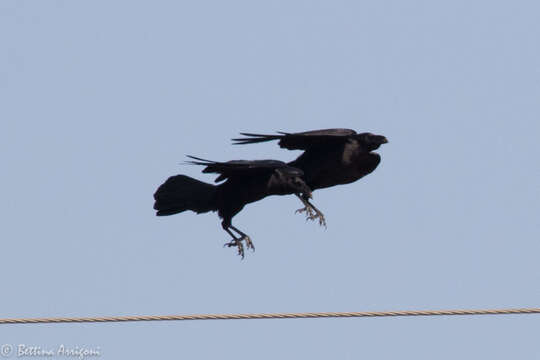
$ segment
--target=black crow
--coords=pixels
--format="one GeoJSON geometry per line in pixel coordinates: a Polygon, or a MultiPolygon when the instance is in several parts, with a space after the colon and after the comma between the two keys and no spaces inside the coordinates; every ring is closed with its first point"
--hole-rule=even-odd
{"type": "Polygon", "coordinates": [[[184,175],[178,175],[170,177],[157,190],[154,195],[154,208],[157,212],[157,216],[171,215],[189,210],[199,213],[218,211],[219,217],[223,219],[221,224],[224,230],[232,237],[232,241],[225,245],[230,247],[234,246],[238,248],[238,254],[244,258],[244,248],[241,241],[245,241],[246,247],[255,250],[250,237],[232,225],[231,221],[234,216],[241,211],[246,204],[260,200],[271,195],[280,195],[295,194],[303,199],[310,199],[311,191],[302,178],[304,174],[302,170],[288,165],[284,162],[273,160],[236,160],[225,162],[217,162],[189,156],[194,160],[187,163],[207,166],[202,172],[220,174],[214,182],[226,181],[218,185],[208,184],[184,175]],[[239,236],[238,238],[231,230],[235,231],[239,236]]]}
{"type": "MultiPolygon", "coordinates": [[[[304,181],[313,191],[319,189],[353,182],[372,172],[379,165],[381,158],[379,154],[373,152],[381,145],[388,142],[385,136],[368,133],[358,133],[350,129],[325,129],[296,133],[279,132],[275,135],[270,135],[246,133],[240,133],[246,137],[233,139],[236,144],[251,144],[275,140],[279,140],[279,147],[291,150],[305,150],[296,160],[287,164],[300,169],[304,172],[304,181]]],[[[319,223],[326,226],[324,215],[306,199],[301,199],[306,207],[297,211],[299,212],[306,211],[309,220],[319,219],[319,223]]]]}

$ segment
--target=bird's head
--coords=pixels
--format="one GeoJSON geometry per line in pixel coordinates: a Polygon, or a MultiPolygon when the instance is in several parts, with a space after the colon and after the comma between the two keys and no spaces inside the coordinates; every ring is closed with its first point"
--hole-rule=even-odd
{"type": "Polygon", "coordinates": [[[369,152],[377,149],[383,144],[388,143],[388,141],[385,136],[372,134],[373,133],[361,133],[356,136],[356,138],[363,147],[369,152]]]}
{"type": "Polygon", "coordinates": [[[307,185],[303,179],[304,174],[302,170],[294,167],[287,166],[283,168],[275,170],[279,176],[286,185],[288,192],[295,193],[302,193],[303,197],[308,199],[312,197],[312,192],[311,188],[307,185]]]}
{"type": "Polygon", "coordinates": [[[293,177],[291,178],[290,179],[290,185],[295,191],[295,193],[301,193],[304,198],[308,199],[312,198],[312,192],[308,185],[307,185],[301,177],[293,177]]]}

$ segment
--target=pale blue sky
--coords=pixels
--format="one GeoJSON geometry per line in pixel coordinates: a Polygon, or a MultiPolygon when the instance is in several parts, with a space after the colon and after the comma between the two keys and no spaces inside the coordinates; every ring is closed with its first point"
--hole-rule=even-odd
{"type": "MultiPolygon", "coordinates": [[[[367,311],[418,309],[540,307],[540,221],[540,120],[540,4],[535,1],[47,1],[0,1],[0,94],[1,104],[0,159],[3,169],[0,212],[2,248],[0,317],[98,316],[254,312],[367,311]],[[301,204],[293,197],[272,197],[246,207],[233,222],[253,237],[257,250],[242,261],[222,244],[228,240],[215,214],[155,217],[152,207],[154,189],[170,175],[182,173],[210,182],[214,177],[201,174],[198,167],[182,165],[186,153],[217,160],[271,158],[290,160],[299,155],[268,144],[247,147],[231,146],[229,139],[241,132],[300,131],[332,127],[345,127],[387,135],[390,143],[381,147],[382,163],[374,173],[353,184],[314,192],[314,201],[327,216],[327,231],[293,213],[301,204]]],[[[393,359],[540,358],[538,334],[540,315],[494,317],[276,320],[0,326],[0,344],[27,344],[51,349],[61,345],[100,347],[103,359],[169,357],[186,359],[371,358],[393,359]]]]}

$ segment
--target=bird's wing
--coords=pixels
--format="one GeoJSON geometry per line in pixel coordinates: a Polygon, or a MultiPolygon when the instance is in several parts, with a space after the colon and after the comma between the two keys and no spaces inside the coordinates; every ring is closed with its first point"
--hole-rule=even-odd
{"type": "Polygon", "coordinates": [[[283,172],[286,172],[295,175],[291,172],[299,172],[299,176],[303,175],[302,171],[298,169],[289,166],[284,162],[276,160],[233,160],[225,162],[220,162],[208,160],[188,155],[194,161],[188,161],[186,163],[206,166],[202,172],[205,173],[215,173],[219,174],[215,181],[218,182],[227,178],[241,176],[252,176],[266,173],[270,173],[278,169],[283,172]]]}
{"type": "Polygon", "coordinates": [[[294,133],[278,132],[279,135],[271,135],[247,133],[240,133],[246,137],[233,139],[234,144],[250,144],[275,140],[279,140],[279,147],[291,150],[306,150],[311,148],[338,144],[346,141],[348,137],[356,134],[356,131],[348,129],[335,128],[337,129],[325,129],[294,133]]]}

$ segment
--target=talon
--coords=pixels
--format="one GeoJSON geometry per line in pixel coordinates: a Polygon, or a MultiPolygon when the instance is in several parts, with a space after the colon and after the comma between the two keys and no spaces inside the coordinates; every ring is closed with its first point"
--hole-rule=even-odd
{"type": "Polygon", "coordinates": [[[254,250],[255,249],[253,243],[248,235],[244,233],[230,224],[228,224],[228,228],[225,228],[225,229],[233,239],[229,244],[231,244],[228,246],[237,246],[238,248],[238,254],[244,258],[244,247],[241,241],[245,241],[247,248],[250,249],[254,250]],[[233,230],[238,234],[240,235],[240,238],[238,238],[233,234],[229,228],[233,230]]]}
{"type": "Polygon", "coordinates": [[[255,249],[254,245],[249,236],[246,236],[242,238],[239,240],[244,240],[247,248],[253,250],[251,251],[255,251],[255,249]]]}
{"type": "Polygon", "coordinates": [[[300,213],[305,212],[306,214],[306,221],[311,220],[313,221],[317,219],[319,220],[319,224],[320,226],[324,226],[326,229],[326,222],[323,214],[319,211],[310,206],[309,206],[304,207],[304,208],[296,210],[295,213],[300,213]]]}
{"type": "Polygon", "coordinates": [[[325,226],[323,227],[327,228],[326,222],[324,217],[325,216],[321,214],[317,216],[319,220],[319,225],[321,226],[325,226]]]}
{"type": "Polygon", "coordinates": [[[238,241],[238,255],[240,255],[243,260],[244,258],[244,248],[241,242],[242,241],[238,241]]]}
{"type": "Polygon", "coordinates": [[[239,254],[242,258],[243,260],[245,254],[243,245],[241,241],[243,239],[235,239],[230,242],[223,245],[229,247],[237,246],[235,247],[238,247],[238,256],[239,254]]]}
{"type": "Polygon", "coordinates": [[[305,208],[298,209],[294,212],[297,213],[301,213],[306,212],[306,217],[309,218],[313,216],[314,216],[313,210],[309,207],[305,207],[305,208]]]}

